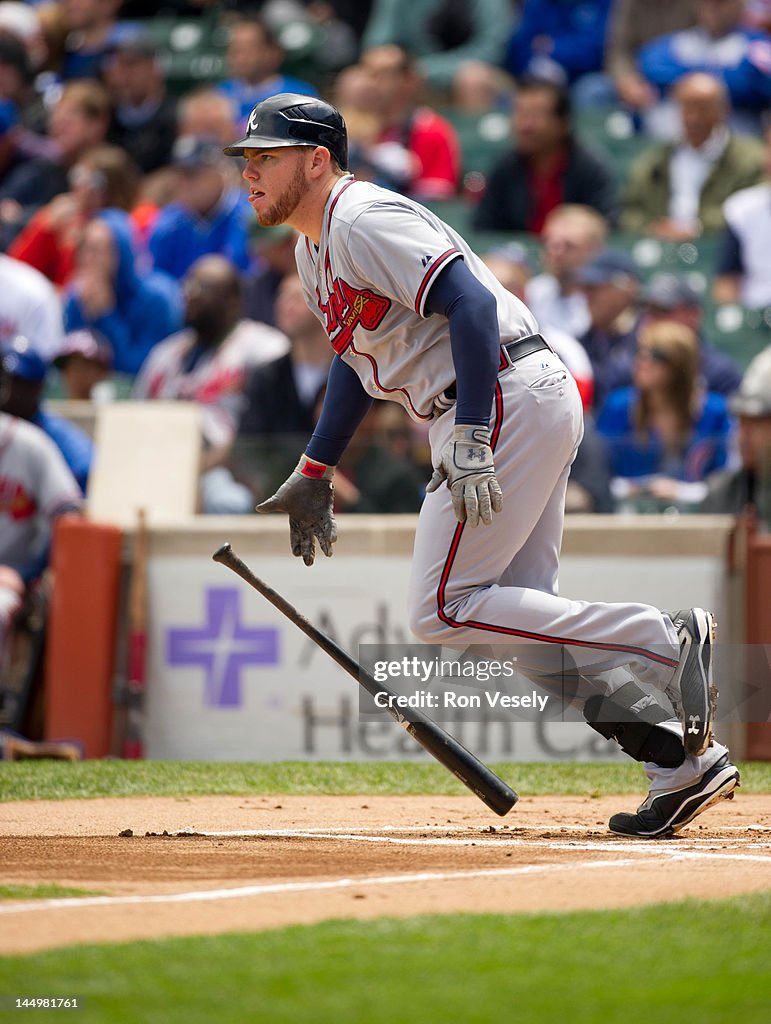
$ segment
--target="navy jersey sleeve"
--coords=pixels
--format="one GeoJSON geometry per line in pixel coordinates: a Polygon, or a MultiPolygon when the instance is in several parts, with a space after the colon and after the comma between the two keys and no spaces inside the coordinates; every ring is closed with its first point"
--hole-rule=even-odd
{"type": "Polygon", "coordinates": [[[495,385],[500,359],[500,339],[496,298],[471,272],[462,260],[455,260],[443,269],[432,285],[426,301],[427,310],[448,317],[452,355],[456,373],[457,402],[455,419],[456,423],[489,425],[495,385]]]}

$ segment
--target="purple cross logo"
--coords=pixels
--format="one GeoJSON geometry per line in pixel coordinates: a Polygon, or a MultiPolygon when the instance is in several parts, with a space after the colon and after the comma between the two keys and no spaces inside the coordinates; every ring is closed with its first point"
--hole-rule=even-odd
{"type": "Polygon", "coordinates": [[[240,593],[237,589],[211,588],[206,590],[206,622],[202,628],[171,628],[167,634],[167,663],[172,666],[199,666],[205,670],[204,704],[209,707],[239,707],[241,703],[241,670],[248,665],[274,665],[279,663],[279,630],[274,627],[250,628],[242,624],[240,616],[240,593]]]}

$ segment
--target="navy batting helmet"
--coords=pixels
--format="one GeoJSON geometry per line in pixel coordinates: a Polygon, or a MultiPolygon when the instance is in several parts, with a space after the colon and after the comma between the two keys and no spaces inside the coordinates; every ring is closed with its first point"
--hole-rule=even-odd
{"type": "Polygon", "coordinates": [[[246,135],[223,150],[225,154],[231,156],[243,156],[244,150],[298,146],[325,146],[341,168],[347,170],[348,160],[347,133],[344,119],[337,109],[320,99],[296,93],[281,93],[259,103],[253,109],[248,119],[246,135]]]}

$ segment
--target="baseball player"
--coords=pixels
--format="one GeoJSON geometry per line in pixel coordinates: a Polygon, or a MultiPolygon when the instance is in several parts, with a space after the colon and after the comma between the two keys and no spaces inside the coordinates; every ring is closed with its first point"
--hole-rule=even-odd
{"type": "Polygon", "coordinates": [[[5,639],[14,615],[21,605],[27,585],[41,575],[47,564],[50,539],[54,518],[67,511],[78,511],[81,506],[80,489],[54,442],[37,426],[0,411],[0,664],[3,656],[5,639]]]}
{"type": "Polygon", "coordinates": [[[307,301],[324,325],[335,353],[318,426],[292,475],[257,511],[288,513],[292,553],[312,565],[316,541],[328,557],[337,535],[332,509],[334,468],[374,398],[399,402],[416,422],[428,424],[434,471],[418,521],[409,596],[410,627],[422,642],[465,648],[475,644],[516,644],[520,663],[538,679],[539,653],[560,651],[571,657],[580,685],[576,701],[591,726],[645,766],[651,791],[636,813],[617,813],[610,820],[611,831],[644,839],[672,834],[739,785],[739,773],[712,733],[715,698],[711,669],[714,622],[702,608],[667,614],[644,604],[591,603],[558,597],[557,583],[566,483],[583,431],[578,388],[525,305],[505,290],[459,235],[422,205],[347,174],[347,132],[340,112],[323,101],[298,94],[280,94],[258,104],[249,117],[245,136],[224,151],[243,160],[250,203],[261,226],[288,224],[300,233],[295,256],[307,301]],[[683,721],[673,717],[670,705],[642,689],[638,681],[669,697],[683,721]]]}

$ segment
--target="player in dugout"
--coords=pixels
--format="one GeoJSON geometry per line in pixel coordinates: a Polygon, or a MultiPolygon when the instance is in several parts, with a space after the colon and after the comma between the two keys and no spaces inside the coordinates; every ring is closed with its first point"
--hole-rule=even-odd
{"type": "Polygon", "coordinates": [[[671,835],[720,799],[731,797],[740,780],[726,748],[713,738],[716,692],[712,680],[714,625],[711,613],[698,607],[666,614],[646,604],[585,602],[558,596],[557,583],[567,481],[583,432],[581,402],[576,384],[525,305],[504,289],[461,236],[422,205],[347,174],[347,137],[344,119],[334,107],[316,98],[286,92],[259,103],[250,114],[244,136],[224,151],[243,160],[250,203],[261,227],[287,223],[300,233],[295,255],[307,302],[324,325],[334,352],[321,416],[295,471],[257,511],[288,513],[292,553],[312,565],[317,542],[328,557],[338,534],[332,510],[334,468],[375,398],[399,402],[416,422],[428,424],[434,473],[418,518],[409,595],[409,625],[420,642],[464,648],[477,644],[516,645],[520,669],[539,683],[544,649],[572,658],[577,689],[575,699],[589,725],[644,765],[651,789],[636,813],[613,814],[609,828],[615,833],[644,839],[671,835]]]}

